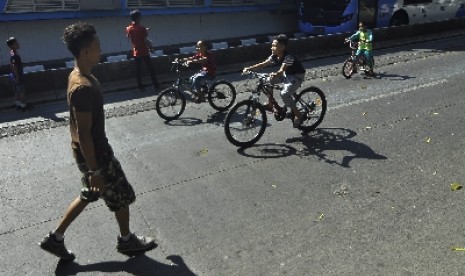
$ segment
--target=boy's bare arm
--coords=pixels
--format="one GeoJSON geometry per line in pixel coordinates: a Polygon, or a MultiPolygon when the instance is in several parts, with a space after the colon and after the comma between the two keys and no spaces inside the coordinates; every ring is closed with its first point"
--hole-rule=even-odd
{"type": "Polygon", "coordinates": [[[14,76],[15,80],[14,78],[15,83],[19,84],[18,83],[20,82],[19,77],[19,72],[18,68],[15,63],[13,63],[11,64],[13,75],[14,73],[14,76]]]}
{"type": "Polygon", "coordinates": [[[187,60],[188,65],[190,63],[202,63],[207,60],[207,57],[196,58],[192,57],[191,58],[187,60]]]}
{"type": "Polygon", "coordinates": [[[271,75],[270,73],[271,77],[279,76],[283,76],[284,73],[288,65],[283,63],[280,68],[277,72],[272,72],[271,75]]]}
{"type": "Polygon", "coordinates": [[[261,69],[269,65],[271,63],[267,60],[264,61],[248,67],[244,67],[243,72],[254,70],[261,69]]]}
{"type": "MultiPolygon", "coordinates": [[[[92,112],[77,112],[73,110],[76,119],[79,139],[80,148],[86,162],[87,166],[91,171],[95,171],[100,169],[98,165],[95,153],[95,149],[91,133],[92,121],[92,112]]],[[[104,192],[105,188],[103,180],[100,176],[91,176],[89,180],[92,190],[98,192],[104,192]]]]}
{"type": "Polygon", "coordinates": [[[76,112],[74,109],[74,112],[76,119],[80,145],[81,151],[85,159],[87,166],[90,170],[94,170],[99,169],[95,154],[95,150],[93,141],[91,133],[92,121],[92,112],[76,112]]]}

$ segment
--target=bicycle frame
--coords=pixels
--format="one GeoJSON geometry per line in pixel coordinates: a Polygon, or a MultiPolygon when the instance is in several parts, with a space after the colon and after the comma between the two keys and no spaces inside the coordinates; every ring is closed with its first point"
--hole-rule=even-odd
{"type": "Polygon", "coordinates": [[[370,69],[366,69],[365,66],[367,66],[367,61],[365,56],[363,55],[356,55],[356,52],[358,48],[358,44],[357,42],[353,42],[349,40],[349,46],[351,50],[351,55],[350,59],[354,61],[354,63],[357,67],[357,68],[362,70],[363,71],[367,71],[370,69]]]}
{"type": "Polygon", "coordinates": [[[270,101],[278,113],[281,113],[283,109],[278,103],[274,97],[273,93],[273,89],[277,88],[278,90],[280,86],[272,84],[268,81],[267,82],[268,75],[263,73],[249,72],[249,80],[251,79],[258,78],[257,86],[256,86],[255,90],[250,91],[252,94],[250,98],[255,102],[260,104],[258,100],[261,93],[262,91],[265,95],[270,101]]]}
{"type": "MultiPolygon", "coordinates": [[[[173,61],[172,64],[171,71],[174,71],[177,75],[176,81],[171,85],[180,92],[187,91],[188,91],[192,94],[197,94],[193,89],[189,78],[183,78],[182,76],[182,72],[181,67],[188,67],[182,63],[178,61],[173,61]]],[[[202,86],[205,86],[208,91],[209,86],[210,88],[211,82],[210,84],[208,78],[207,78],[203,81],[202,86]]]]}
{"type": "Polygon", "coordinates": [[[323,92],[316,87],[308,87],[293,95],[296,102],[296,107],[301,114],[298,125],[295,124],[294,112],[287,113],[287,108],[278,104],[273,95],[273,89],[278,86],[269,82],[268,74],[252,72],[247,72],[249,75],[249,80],[253,78],[259,78],[256,87],[245,90],[253,94],[247,99],[237,103],[228,113],[225,119],[224,130],[228,141],[237,146],[246,147],[254,144],[262,137],[268,124],[267,113],[267,108],[259,102],[259,95],[263,92],[272,104],[274,117],[277,121],[281,121],[287,118],[293,121],[293,126],[306,133],[315,129],[322,121],[327,108],[327,103],[323,92]]]}

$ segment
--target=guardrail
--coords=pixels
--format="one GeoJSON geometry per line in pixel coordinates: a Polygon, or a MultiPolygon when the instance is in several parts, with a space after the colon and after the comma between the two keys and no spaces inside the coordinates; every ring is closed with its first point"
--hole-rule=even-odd
{"type": "MultiPolygon", "coordinates": [[[[447,31],[465,30],[465,18],[413,25],[409,25],[389,28],[381,28],[372,30],[375,39],[374,48],[382,48],[390,41],[396,40],[401,41],[409,39],[420,40],[426,35],[436,34],[440,35],[447,31]]],[[[32,72],[25,75],[26,91],[28,98],[34,95],[35,101],[44,101],[62,99],[66,98],[67,81],[71,68],[56,69],[32,72]]],[[[250,64],[265,59],[270,53],[270,42],[263,42],[224,48],[224,44],[213,49],[219,73],[229,70],[236,64],[236,71],[240,64],[250,64]]],[[[346,50],[342,42],[349,34],[346,33],[311,37],[303,37],[291,39],[289,47],[291,52],[299,56],[303,61],[317,57],[334,55],[346,50]]],[[[100,81],[105,92],[136,88],[135,74],[135,66],[133,60],[101,63],[94,68],[93,73],[100,81]]],[[[188,56],[187,50],[185,54],[163,55],[152,57],[157,73],[161,82],[170,81],[172,77],[170,70],[171,61],[176,57],[188,56]]],[[[8,76],[0,76],[0,98],[14,98],[11,81],[8,76]]],[[[0,104],[1,109],[6,104],[0,104]]],[[[2,99],[3,103],[8,102],[2,99]]]]}

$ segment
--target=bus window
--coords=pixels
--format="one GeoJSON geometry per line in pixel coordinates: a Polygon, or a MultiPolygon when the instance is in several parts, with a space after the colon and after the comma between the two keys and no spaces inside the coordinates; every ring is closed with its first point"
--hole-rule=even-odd
{"type": "Polygon", "coordinates": [[[358,21],[364,21],[366,24],[368,28],[375,28],[377,25],[376,19],[377,17],[378,0],[359,0],[359,12],[358,21]]]}
{"type": "Polygon", "coordinates": [[[300,9],[301,13],[302,21],[311,23],[312,25],[329,26],[337,26],[341,24],[341,18],[343,13],[347,6],[350,2],[350,0],[302,0],[300,9]]]}
{"type": "Polygon", "coordinates": [[[404,0],[404,6],[409,5],[428,4],[429,4],[433,2],[432,0],[404,0]]]}

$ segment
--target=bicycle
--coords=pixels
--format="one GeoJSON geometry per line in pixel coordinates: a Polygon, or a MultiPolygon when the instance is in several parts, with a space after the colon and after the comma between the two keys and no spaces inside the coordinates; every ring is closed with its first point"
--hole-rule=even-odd
{"type": "MultiPolygon", "coordinates": [[[[364,72],[365,74],[370,71],[365,55],[356,55],[356,51],[358,47],[358,43],[353,42],[349,40],[345,40],[345,43],[349,42],[349,46],[351,50],[351,55],[344,63],[342,67],[342,72],[343,76],[347,79],[350,79],[352,75],[358,71],[359,70],[364,72]]],[[[373,66],[374,66],[374,59],[375,58],[371,57],[371,61],[373,66]]]]}
{"type": "MultiPolygon", "coordinates": [[[[272,104],[274,117],[277,121],[281,121],[288,117],[293,122],[294,116],[292,112],[287,113],[287,108],[279,105],[273,95],[273,89],[280,87],[269,82],[269,74],[258,73],[249,71],[249,80],[259,78],[255,89],[251,90],[252,95],[246,100],[239,102],[232,107],[225,118],[224,129],[228,141],[234,145],[241,147],[247,147],[252,145],[258,141],[264,133],[267,126],[267,118],[265,106],[259,102],[259,95],[263,92],[272,104]]],[[[301,124],[298,128],[306,133],[314,129],[322,122],[327,109],[327,102],[324,94],[318,87],[309,87],[304,89],[299,93],[294,95],[295,100],[298,110],[302,113],[301,124]]]]}
{"type": "MultiPolygon", "coordinates": [[[[157,98],[156,103],[156,111],[160,117],[168,121],[178,119],[184,111],[186,106],[186,97],[183,93],[189,92],[193,95],[197,94],[193,89],[189,78],[182,78],[182,67],[187,67],[187,64],[177,60],[174,60],[172,64],[171,70],[177,74],[177,78],[171,87],[163,90],[157,98]]],[[[227,110],[234,104],[236,97],[236,91],[233,85],[229,82],[225,80],[221,80],[212,82],[215,78],[206,78],[201,87],[204,95],[207,95],[208,102],[213,108],[221,112],[227,110]]]]}

